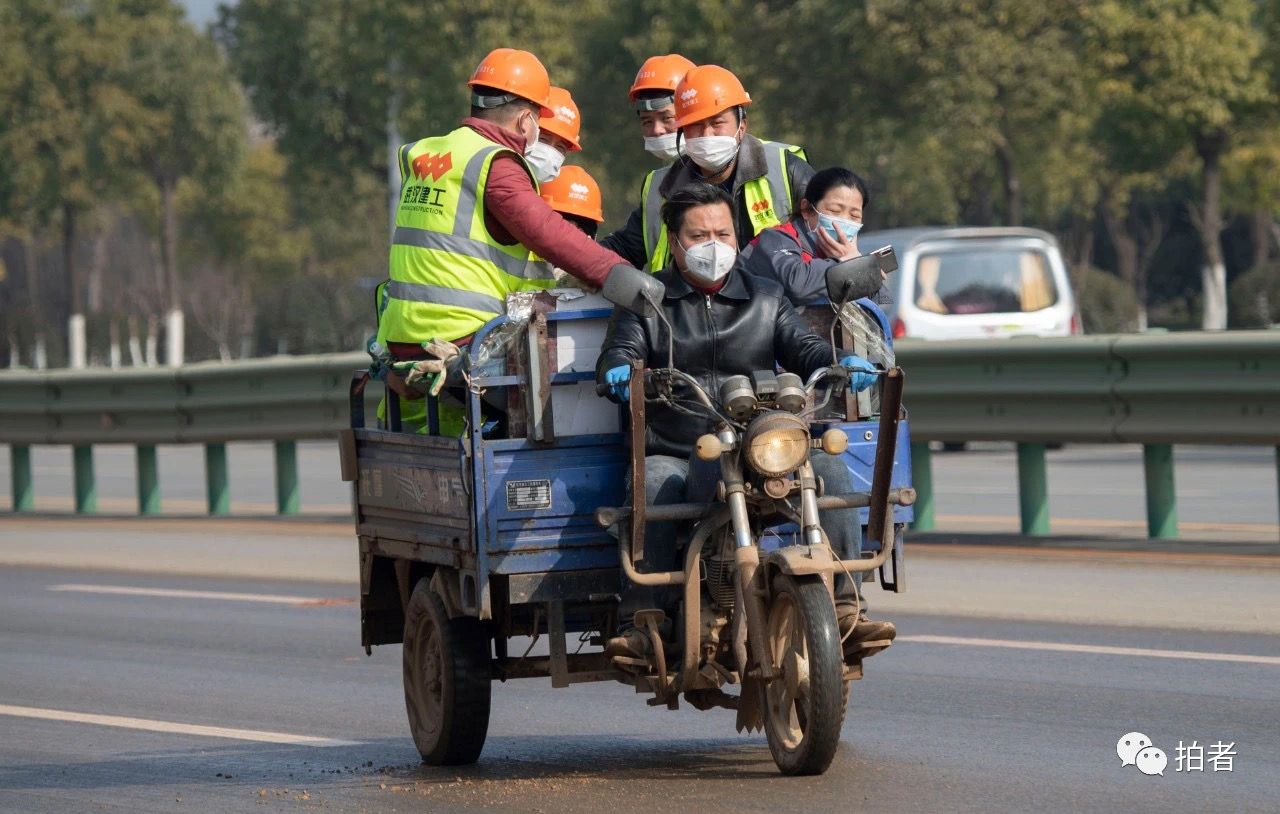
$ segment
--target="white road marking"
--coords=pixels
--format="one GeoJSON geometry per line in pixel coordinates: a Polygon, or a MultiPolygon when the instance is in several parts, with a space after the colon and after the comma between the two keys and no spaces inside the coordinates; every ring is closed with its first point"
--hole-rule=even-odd
{"type": "MultiPolygon", "coordinates": [[[[1241,532],[1274,533],[1277,529],[1277,524],[1259,523],[1212,522],[1181,521],[1178,526],[1185,531],[1220,532],[1241,532]]],[[[1093,528],[1146,529],[1146,521],[1102,518],[1073,518],[1051,517],[1049,521],[1052,527],[1071,528],[1093,528]]],[[[935,520],[941,524],[981,524],[987,526],[1006,526],[1012,528],[1018,526],[1018,518],[1012,515],[979,515],[937,514],[935,520]]]]}
{"type": "Polygon", "coordinates": [[[256,742],[319,747],[344,746],[355,745],[359,742],[278,732],[217,727],[156,720],[0,704],[0,715],[47,720],[89,724],[164,733],[179,734],[256,742]]]}
{"type": "Polygon", "coordinates": [[[1280,666],[1280,657],[1245,654],[1154,649],[1020,640],[1012,640],[926,635],[899,636],[897,641],[939,644],[1081,653],[1242,663],[1274,665],[1280,666]]]}
{"type": "Polygon", "coordinates": [[[190,599],[202,599],[299,605],[310,604],[339,604],[346,600],[336,600],[332,598],[208,591],[83,584],[60,584],[48,586],[49,591],[59,591],[119,595],[190,599]]]}

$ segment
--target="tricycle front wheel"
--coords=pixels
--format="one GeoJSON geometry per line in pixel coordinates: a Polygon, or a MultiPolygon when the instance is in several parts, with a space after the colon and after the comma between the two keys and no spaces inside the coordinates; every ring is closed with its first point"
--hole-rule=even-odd
{"type": "Polygon", "coordinates": [[[765,729],[771,752],[781,773],[789,775],[811,775],[824,773],[835,756],[842,726],[845,687],[840,640],[831,596],[821,578],[816,576],[793,577],[779,573],[773,580],[767,627],[770,655],[778,673],[765,689],[765,729]]]}
{"type": "Polygon", "coordinates": [[[403,673],[406,704],[411,733],[424,762],[433,765],[454,765],[474,763],[480,755],[486,738],[490,712],[491,690],[491,668],[488,632],[479,620],[468,618],[449,618],[442,602],[424,579],[419,581],[412,592],[406,613],[403,649],[403,673]]]}

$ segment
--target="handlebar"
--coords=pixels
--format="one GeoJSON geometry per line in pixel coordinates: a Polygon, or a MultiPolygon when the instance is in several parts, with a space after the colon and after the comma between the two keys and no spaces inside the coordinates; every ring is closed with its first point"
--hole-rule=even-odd
{"type": "MultiPolygon", "coordinates": [[[[644,386],[647,400],[659,400],[648,396],[653,389],[655,374],[663,374],[686,384],[701,403],[716,414],[720,414],[720,410],[702,385],[693,377],[675,368],[660,368],[644,370],[644,386]]],[[[809,376],[804,385],[806,395],[812,395],[823,380],[830,378],[847,382],[850,374],[849,370],[842,365],[837,364],[818,369],[809,376]]],[[[610,391],[610,385],[597,381],[595,389],[597,396],[605,397],[610,391]]],[[[873,373],[878,376],[884,375],[887,371],[877,370],[873,373]]]]}

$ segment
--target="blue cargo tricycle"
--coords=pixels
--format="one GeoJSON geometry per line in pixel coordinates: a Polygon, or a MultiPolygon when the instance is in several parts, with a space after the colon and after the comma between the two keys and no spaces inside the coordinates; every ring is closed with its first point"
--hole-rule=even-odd
{"type": "MultiPolygon", "coordinates": [[[[343,477],[353,482],[360,569],[361,636],[364,647],[403,642],[403,681],[411,734],[425,762],[438,765],[475,762],[487,736],[492,681],[549,676],[553,687],[605,680],[630,684],[653,705],[676,709],[682,697],[697,708],[735,708],[738,731],[763,729],[778,768],[786,774],[820,774],[835,756],[851,681],[862,677],[862,660],[843,658],[833,601],[833,576],[843,570],[895,592],[903,590],[902,535],[912,502],[902,371],[889,365],[871,392],[849,395],[845,370],[834,363],[808,379],[771,370],[729,380],[720,393],[707,393],[679,369],[636,370],[625,409],[594,397],[594,353],[582,330],[608,322],[610,308],[559,301],[545,293],[535,298],[527,318],[498,317],[476,334],[472,348],[499,334],[508,337],[503,366],[474,369],[464,400],[469,426],[463,437],[398,432],[398,400],[390,399],[386,430],[365,426],[365,374],[352,381],[351,426],[341,437],[343,477]],[[696,455],[719,463],[722,478],[710,502],[646,506],[643,495],[645,404],[661,398],[716,418],[716,431],[699,439],[696,455]],[[671,586],[683,597],[673,619],[656,609],[636,616],[653,645],[648,658],[607,657],[601,646],[619,629],[619,597],[625,582],[671,586]],[[680,571],[640,573],[646,522],[682,520],[693,529],[680,571]],[[843,562],[832,551],[819,521],[819,508],[859,508],[863,529],[862,558],[843,562]],[[843,456],[860,491],[828,495],[807,460],[812,448],[843,456]],[[505,420],[497,430],[487,416],[493,403],[505,407],[505,420]],[[535,655],[530,641],[546,636],[546,655],[535,655]],[[609,411],[611,426],[600,427],[599,410],[609,411]],[[566,345],[579,356],[566,363],[566,345]]],[[[864,299],[842,309],[878,331],[883,317],[864,299]]],[[[438,431],[438,402],[427,399],[428,429],[438,431]]]]}

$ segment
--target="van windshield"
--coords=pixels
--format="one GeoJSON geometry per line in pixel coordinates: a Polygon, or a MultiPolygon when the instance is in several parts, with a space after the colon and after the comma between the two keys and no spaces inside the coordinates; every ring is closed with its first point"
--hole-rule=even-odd
{"type": "Polygon", "coordinates": [[[1047,308],[1057,303],[1059,295],[1045,254],[1039,250],[1019,249],[968,249],[920,254],[917,264],[914,299],[917,308],[939,314],[975,314],[1032,312],[1047,308]]]}

